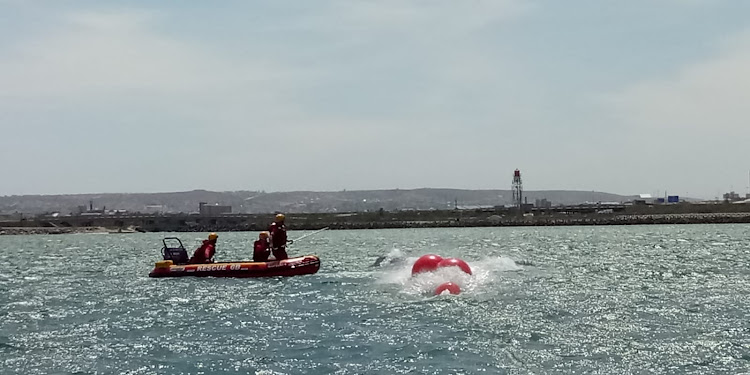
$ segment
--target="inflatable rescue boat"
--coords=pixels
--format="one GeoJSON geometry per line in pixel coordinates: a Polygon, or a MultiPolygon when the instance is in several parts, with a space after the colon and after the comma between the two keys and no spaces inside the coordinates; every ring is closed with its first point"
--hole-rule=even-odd
{"type": "Polygon", "coordinates": [[[164,260],[156,262],[154,269],[149,273],[149,277],[181,277],[186,276],[209,277],[236,277],[240,278],[257,277],[294,276],[316,273],[320,267],[320,261],[317,256],[309,255],[281,260],[277,260],[265,262],[253,262],[245,261],[199,264],[188,264],[188,258],[187,253],[179,239],[172,237],[163,239],[164,245],[162,251],[164,260]],[[166,240],[173,240],[179,243],[179,247],[171,247],[167,246],[166,240]]]}

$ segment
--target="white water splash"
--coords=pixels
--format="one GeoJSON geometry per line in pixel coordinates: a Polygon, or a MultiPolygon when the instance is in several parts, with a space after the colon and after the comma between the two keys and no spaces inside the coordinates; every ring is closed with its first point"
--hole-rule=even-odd
{"type": "MultiPolygon", "coordinates": [[[[477,293],[497,280],[497,273],[522,270],[512,259],[505,257],[496,257],[473,261],[465,259],[471,268],[472,275],[467,274],[457,267],[445,267],[432,272],[421,273],[412,277],[411,268],[418,257],[406,257],[400,266],[382,272],[377,282],[381,284],[394,284],[399,285],[404,293],[416,295],[432,295],[437,287],[446,282],[453,282],[461,287],[461,293],[477,293]]],[[[395,251],[391,251],[390,255],[395,251]]]]}
{"type": "Polygon", "coordinates": [[[387,254],[380,259],[377,266],[384,267],[395,265],[402,265],[407,258],[406,258],[401,250],[397,248],[394,248],[387,254]]]}
{"type": "Polygon", "coordinates": [[[181,297],[171,297],[166,300],[166,302],[173,304],[186,304],[190,302],[190,299],[181,297]]]}

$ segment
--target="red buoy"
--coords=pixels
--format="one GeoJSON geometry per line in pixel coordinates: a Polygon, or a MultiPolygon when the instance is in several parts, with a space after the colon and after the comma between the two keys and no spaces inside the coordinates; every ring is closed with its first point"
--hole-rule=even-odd
{"type": "Polygon", "coordinates": [[[439,295],[446,291],[447,291],[451,294],[456,295],[460,294],[460,287],[452,282],[447,282],[438,286],[435,290],[435,295],[439,295]]]}
{"type": "Polygon", "coordinates": [[[438,264],[443,260],[439,255],[431,254],[426,254],[417,259],[414,264],[412,268],[412,276],[424,272],[430,272],[435,270],[438,268],[438,264]]]}
{"type": "Polygon", "coordinates": [[[437,265],[438,268],[443,267],[447,267],[456,266],[466,273],[470,275],[472,274],[470,266],[464,261],[458,258],[445,258],[440,261],[437,265]]]}

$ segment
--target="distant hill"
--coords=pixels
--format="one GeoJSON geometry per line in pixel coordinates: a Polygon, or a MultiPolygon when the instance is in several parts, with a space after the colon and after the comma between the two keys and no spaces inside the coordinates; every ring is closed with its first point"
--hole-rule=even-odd
{"type": "MultiPolygon", "coordinates": [[[[512,194],[510,190],[482,190],[436,189],[426,189],[322,192],[305,191],[268,193],[247,191],[221,192],[198,190],[183,192],[161,193],[44,195],[0,196],[0,213],[13,213],[36,214],[52,212],[69,213],[78,212],[79,205],[89,207],[89,202],[93,203],[94,209],[123,210],[130,212],[147,212],[184,213],[197,212],[199,202],[232,206],[234,213],[267,213],[278,211],[293,213],[334,212],[344,212],[385,209],[390,210],[414,209],[420,210],[453,208],[456,202],[462,207],[510,205],[512,194]]],[[[529,203],[534,203],[536,199],[546,199],[554,204],[570,205],[591,202],[624,202],[635,197],[590,191],[529,191],[523,193],[529,203]]]]}

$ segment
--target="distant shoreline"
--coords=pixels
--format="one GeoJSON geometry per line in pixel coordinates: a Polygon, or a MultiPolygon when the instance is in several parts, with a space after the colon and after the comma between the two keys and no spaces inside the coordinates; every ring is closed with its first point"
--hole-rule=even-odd
{"type": "MultiPolygon", "coordinates": [[[[606,226],[629,225],[669,225],[692,224],[731,224],[750,223],[750,212],[727,212],[721,213],[644,214],[586,215],[578,217],[567,217],[560,215],[529,217],[500,217],[492,215],[480,218],[472,217],[458,218],[450,220],[363,220],[340,221],[332,220],[299,221],[290,220],[287,224],[289,230],[315,230],[327,227],[332,230],[394,229],[403,228],[443,228],[488,227],[559,226],[606,226]]],[[[68,227],[52,226],[41,226],[33,222],[23,226],[0,226],[0,235],[72,234],[79,233],[125,234],[129,233],[146,232],[158,233],[165,232],[243,232],[264,230],[265,223],[261,224],[244,222],[229,225],[225,224],[183,225],[158,227],[158,223],[152,228],[128,228],[121,231],[117,228],[102,226],[72,226],[68,227]]]]}
{"type": "Polygon", "coordinates": [[[94,227],[74,227],[68,228],[46,227],[0,227],[0,235],[47,235],[66,234],[89,233],[99,233],[103,234],[108,233],[112,231],[106,228],[94,227]]]}

